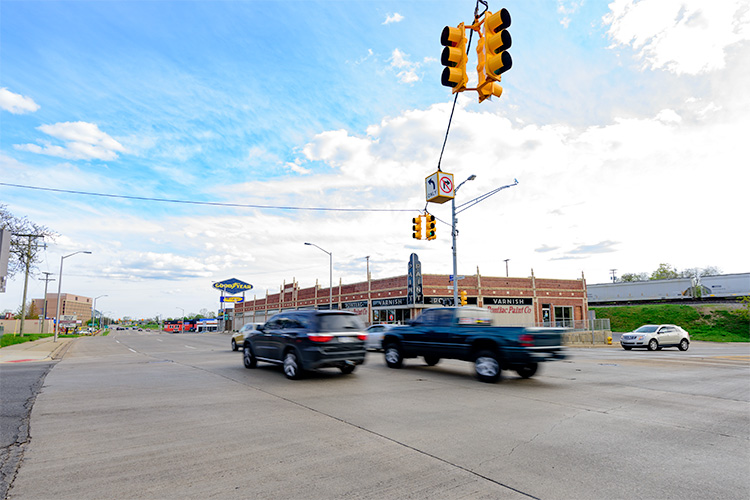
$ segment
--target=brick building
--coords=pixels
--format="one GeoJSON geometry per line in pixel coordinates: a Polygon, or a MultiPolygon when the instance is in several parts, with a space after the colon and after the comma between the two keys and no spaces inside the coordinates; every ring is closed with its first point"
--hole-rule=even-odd
{"type": "MultiPolygon", "coordinates": [[[[544,279],[535,277],[533,272],[526,278],[481,276],[478,269],[475,275],[467,275],[459,281],[459,290],[466,290],[468,304],[487,308],[497,313],[501,324],[522,326],[543,325],[573,326],[574,322],[588,320],[588,306],[585,279],[574,280],[544,279]]],[[[366,323],[402,323],[417,316],[423,308],[453,304],[453,295],[448,275],[412,273],[410,267],[410,274],[381,279],[374,279],[352,284],[340,283],[333,287],[333,309],[351,310],[361,316],[366,323]]],[[[312,308],[329,309],[329,288],[317,285],[303,289],[294,281],[281,285],[279,293],[254,298],[235,304],[233,329],[238,329],[247,322],[264,322],[273,315],[281,311],[312,308]]]]}
{"type": "MultiPolygon", "coordinates": [[[[61,311],[60,316],[67,315],[74,315],[85,325],[92,317],[92,298],[70,294],[63,293],[60,297],[61,311]]],[[[46,318],[57,318],[57,293],[48,293],[46,297],[47,307],[46,318]]],[[[39,298],[33,300],[35,306],[40,315],[44,312],[45,299],[39,298]]]]}

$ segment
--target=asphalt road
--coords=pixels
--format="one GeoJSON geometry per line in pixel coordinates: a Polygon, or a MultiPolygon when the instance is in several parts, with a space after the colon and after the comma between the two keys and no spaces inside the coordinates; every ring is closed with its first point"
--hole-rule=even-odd
{"type": "Polygon", "coordinates": [[[545,364],[534,379],[524,380],[509,372],[499,384],[481,384],[473,378],[471,364],[445,360],[433,368],[409,359],[402,370],[387,369],[380,354],[368,355],[368,363],[347,377],[335,369],[297,381],[287,381],[279,367],[261,364],[254,371],[243,368],[240,353],[229,351],[229,336],[117,332],[109,337],[80,338],[48,375],[31,414],[31,438],[8,497],[13,499],[186,498],[354,498],[358,499],[409,498],[595,499],[612,498],[750,498],[750,344],[719,345],[694,343],[688,351],[624,351],[616,347],[570,349],[570,360],[545,364]]]}
{"type": "Polygon", "coordinates": [[[56,362],[41,362],[38,363],[0,364],[0,498],[5,498],[10,484],[17,469],[25,447],[29,439],[29,424],[30,414],[36,397],[48,372],[56,362]]]}

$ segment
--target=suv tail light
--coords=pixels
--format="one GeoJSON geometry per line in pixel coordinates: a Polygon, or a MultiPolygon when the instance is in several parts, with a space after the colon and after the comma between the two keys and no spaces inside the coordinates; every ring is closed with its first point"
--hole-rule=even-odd
{"type": "Polygon", "coordinates": [[[533,347],[534,345],[534,336],[531,334],[523,334],[519,336],[519,344],[524,347],[533,347]]]}
{"type": "Polygon", "coordinates": [[[308,334],[308,337],[311,341],[316,342],[327,342],[333,339],[333,335],[331,334],[308,334]]]}

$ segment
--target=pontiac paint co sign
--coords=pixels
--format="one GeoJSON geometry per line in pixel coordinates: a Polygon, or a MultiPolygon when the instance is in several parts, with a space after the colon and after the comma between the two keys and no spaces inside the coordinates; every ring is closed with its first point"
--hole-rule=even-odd
{"type": "Polygon", "coordinates": [[[225,291],[226,293],[233,294],[237,294],[243,292],[248,291],[252,289],[252,285],[244,282],[237,279],[230,279],[215,283],[213,285],[214,288],[225,291]]]}

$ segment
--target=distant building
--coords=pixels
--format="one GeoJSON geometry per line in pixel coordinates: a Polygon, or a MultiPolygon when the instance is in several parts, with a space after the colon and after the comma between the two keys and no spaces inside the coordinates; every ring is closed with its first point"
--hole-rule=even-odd
{"type": "MultiPolygon", "coordinates": [[[[501,324],[522,326],[541,325],[574,326],[574,322],[588,320],[588,304],[584,277],[574,280],[542,279],[532,275],[526,278],[481,276],[477,269],[477,274],[459,277],[459,290],[467,291],[467,304],[488,308],[497,314],[501,324]]],[[[366,281],[350,284],[339,284],[333,287],[333,309],[348,310],[356,313],[367,323],[402,323],[417,316],[424,308],[453,304],[453,293],[448,275],[423,275],[417,259],[406,275],[366,281]]],[[[235,305],[232,329],[239,329],[243,324],[251,322],[264,322],[274,314],[289,310],[318,308],[329,309],[329,288],[318,285],[302,289],[295,280],[281,286],[279,293],[248,299],[235,305]]]]}
{"type": "MultiPolygon", "coordinates": [[[[85,325],[92,317],[92,298],[70,294],[60,294],[61,311],[60,316],[67,315],[75,315],[77,320],[85,325]]],[[[57,318],[57,299],[58,295],[55,293],[48,293],[46,297],[46,318],[57,318]]],[[[33,300],[35,306],[40,315],[44,313],[45,299],[39,298],[33,300]]]]}

